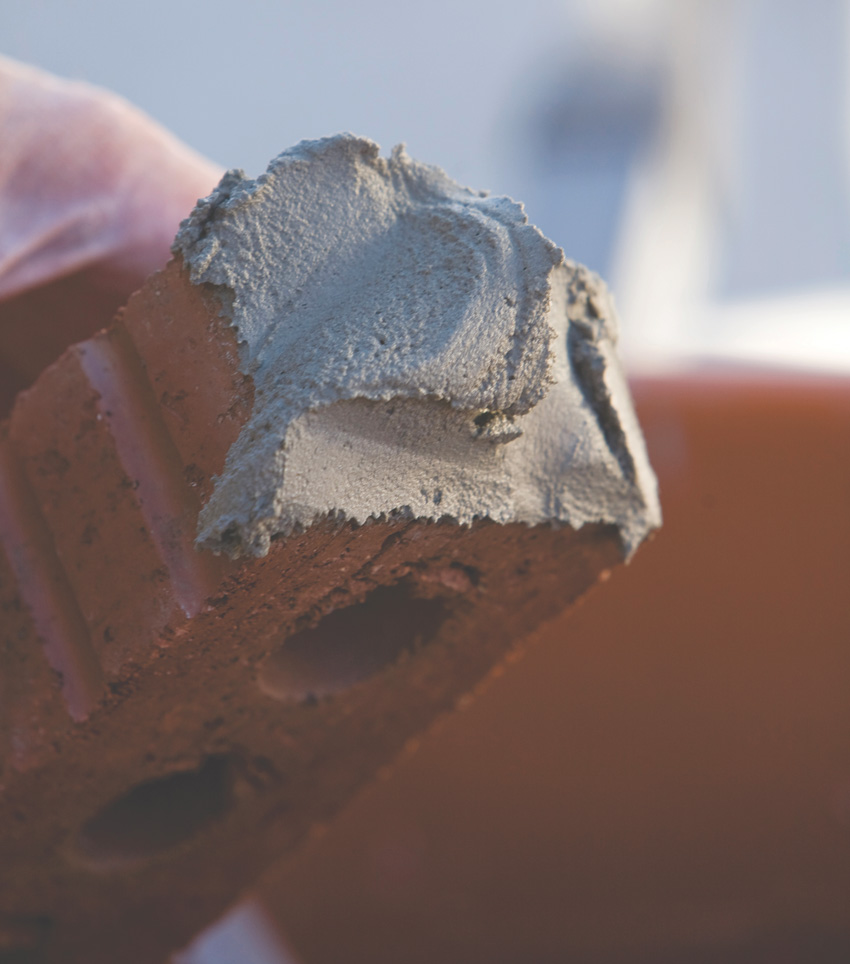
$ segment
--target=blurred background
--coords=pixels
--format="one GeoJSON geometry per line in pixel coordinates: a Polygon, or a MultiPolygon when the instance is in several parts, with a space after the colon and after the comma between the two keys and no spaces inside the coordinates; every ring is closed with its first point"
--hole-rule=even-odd
{"type": "Polygon", "coordinates": [[[362,798],[290,864],[272,869],[254,899],[237,908],[179,959],[190,964],[268,964],[330,962],[611,962],[633,964],[831,964],[850,960],[850,737],[847,575],[850,570],[850,337],[850,2],[843,0],[439,0],[415,3],[362,0],[116,3],[112,0],[0,0],[0,53],[116,90],[217,163],[258,175],[272,156],[297,141],[348,129],[442,167],[460,182],[519,198],[544,233],[610,281],[620,310],[623,351],[662,491],[666,528],[581,609],[542,634],[529,655],[362,798]]]}
{"type": "Polygon", "coordinates": [[[688,356],[839,371],[850,369],[850,207],[848,203],[850,36],[847,0],[431,0],[427,3],[253,0],[238,3],[153,0],[133,5],[101,0],[1,0],[0,53],[118,91],[217,163],[257,176],[276,153],[300,140],[348,130],[376,139],[386,151],[403,140],[413,157],[442,166],[461,183],[522,199],[532,221],[576,259],[605,275],[615,291],[623,323],[623,349],[632,368],[663,369],[688,356]]]}

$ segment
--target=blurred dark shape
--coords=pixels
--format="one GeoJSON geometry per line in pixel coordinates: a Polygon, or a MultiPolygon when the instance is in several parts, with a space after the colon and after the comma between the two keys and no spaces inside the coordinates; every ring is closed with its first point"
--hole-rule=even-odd
{"type": "Polygon", "coordinates": [[[570,63],[555,81],[548,84],[525,122],[525,162],[533,172],[535,197],[526,199],[540,229],[563,245],[569,256],[605,276],[609,271],[632,168],[654,138],[662,112],[663,74],[652,67],[615,63],[601,58],[570,63]]]}

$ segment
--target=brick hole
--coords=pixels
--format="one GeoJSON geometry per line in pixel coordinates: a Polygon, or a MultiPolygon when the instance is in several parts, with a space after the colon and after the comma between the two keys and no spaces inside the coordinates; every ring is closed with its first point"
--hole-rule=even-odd
{"type": "Polygon", "coordinates": [[[103,808],[84,824],[77,836],[77,851],[90,866],[106,870],[146,861],[179,846],[226,813],[233,803],[234,768],[229,757],[224,754],[207,757],[196,769],[177,772],[138,784],[103,808]]]}
{"type": "Polygon", "coordinates": [[[397,661],[402,655],[428,643],[437,633],[448,614],[445,600],[440,598],[420,598],[414,595],[411,585],[400,583],[393,586],[376,588],[362,603],[335,610],[327,615],[315,626],[295,633],[264,660],[258,679],[259,688],[269,696],[283,701],[303,702],[336,694],[370,678],[397,661]]]}
{"type": "Polygon", "coordinates": [[[0,913],[0,964],[34,964],[42,959],[41,953],[47,940],[52,923],[49,917],[41,916],[19,916],[0,913]]]}

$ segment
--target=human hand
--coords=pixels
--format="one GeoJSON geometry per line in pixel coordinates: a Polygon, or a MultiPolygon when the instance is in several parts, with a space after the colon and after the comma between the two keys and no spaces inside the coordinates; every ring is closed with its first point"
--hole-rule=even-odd
{"type": "Polygon", "coordinates": [[[6,411],[17,391],[25,387],[69,345],[103,327],[145,278],[168,261],[170,244],[181,219],[188,215],[197,199],[211,192],[222,172],[122,98],[84,83],[62,80],[37,69],[0,57],[0,416],[6,411]]]}

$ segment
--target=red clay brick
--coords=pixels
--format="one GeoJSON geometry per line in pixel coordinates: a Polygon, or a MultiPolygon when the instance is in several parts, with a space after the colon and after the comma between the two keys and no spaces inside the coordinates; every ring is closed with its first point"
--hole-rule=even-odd
{"type": "Polygon", "coordinates": [[[116,326],[69,350],[18,400],[9,424],[0,501],[0,534],[11,565],[4,575],[4,726],[0,746],[17,739],[23,748],[5,772],[0,808],[0,835],[0,910],[8,933],[35,934],[46,961],[147,961],[160,958],[214,917],[274,859],[291,851],[315,825],[327,820],[438,715],[452,709],[533,627],[557,614],[623,556],[614,526],[563,527],[390,521],[357,526],[328,520],[274,543],[268,557],[231,562],[194,548],[197,514],[251,406],[251,384],[240,374],[233,330],[220,318],[219,293],[191,286],[175,261],[134,297],[116,326]],[[292,676],[296,648],[320,685],[336,695],[313,699],[292,676]],[[68,715],[56,720],[59,672],[68,715]],[[349,636],[354,658],[339,642],[349,636]]]}

